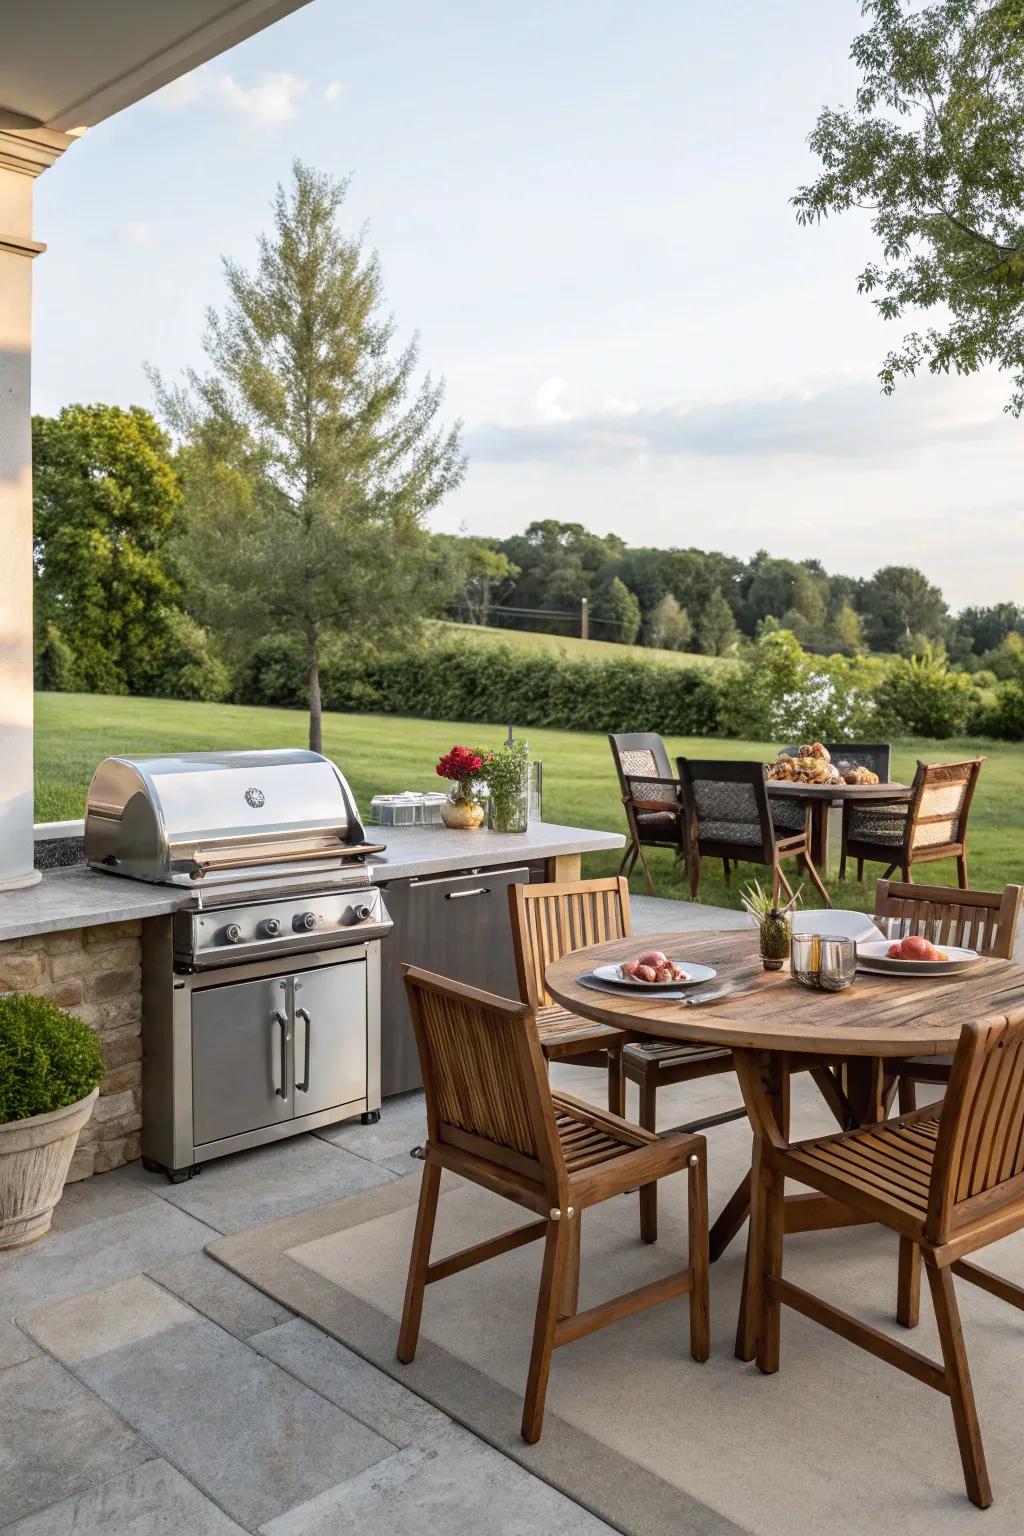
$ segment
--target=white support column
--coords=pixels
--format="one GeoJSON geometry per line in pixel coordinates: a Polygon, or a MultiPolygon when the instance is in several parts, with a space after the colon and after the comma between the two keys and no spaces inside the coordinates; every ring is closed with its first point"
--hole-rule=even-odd
{"type": "Polygon", "coordinates": [[[33,705],[31,380],[31,260],[45,248],[32,238],[33,180],[74,141],[69,135],[41,128],[30,130],[0,130],[0,891],[31,885],[40,877],[33,867],[33,705]]]}

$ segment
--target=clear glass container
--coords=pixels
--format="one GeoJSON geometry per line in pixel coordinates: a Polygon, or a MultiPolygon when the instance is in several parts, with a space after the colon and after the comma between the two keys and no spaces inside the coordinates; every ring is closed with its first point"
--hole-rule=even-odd
{"type": "Polygon", "coordinates": [[[845,989],[853,983],[856,969],[856,945],[854,940],[844,936],[821,934],[793,933],[791,941],[791,972],[795,981],[807,987],[834,992],[845,989]]]}
{"type": "Polygon", "coordinates": [[[487,812],[487,825],[490,830],[505,833],[526,833],[529,821],[529,796],[528,787],[524,786],[518,793],[495,800],[493,793],[488,803],[487,812]]]}

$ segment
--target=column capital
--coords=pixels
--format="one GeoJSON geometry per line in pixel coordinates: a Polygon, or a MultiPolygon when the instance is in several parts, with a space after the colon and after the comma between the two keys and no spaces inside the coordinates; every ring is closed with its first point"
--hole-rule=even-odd
{"type": "Polygon", "coordinates": [[[34,128],[0,128],[0,168],[26,175],[34,179],[53,164],[75,140],[78,135],[66,133],[44,127],[34,128]]]}

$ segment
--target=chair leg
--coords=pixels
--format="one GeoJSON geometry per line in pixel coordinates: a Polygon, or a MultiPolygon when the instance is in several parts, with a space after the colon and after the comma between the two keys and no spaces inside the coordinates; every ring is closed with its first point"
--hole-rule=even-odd
{"type": "Polygon", "coordinates": [[[969,887],[966,848],[963,853],[957,857],[958,884],[961,889],[966,889],[969,887]]]}
{"type": "Polygon", "coordinates": [[[724,877],[727,884],[731,882],[731,865],[729,859],[723,859],[723,867],[724,877]]]}
{"type": "Polygon", "coordinates": [[[912,1113],[917,1107],[916,1085],[913,1079],[901,1076],[899,1080],[898,1097],[898,1108],[901,1115],[912,1113]]]}
{"type": "Polygon", "coordinates": [[[831,907],[830,898],[817,869],[809,855],[803,855],[803,862],[807,875],[817,890],[827,907],[831,907]]]}
{"type": "Polygon", "coordinates": [[[692,1281],[689,1300],[690,1348],[692,1358],[697,1361],[706,1361],[710,1353],[709,1302],[709,1223],[706,1160],[704,1154],[694,1154],[688,1168],[688,1258],[692,1281]]]}
{"type": "Polygon", "coordinates": [[[926,1267],[938,1326],[947,1381],[968,1496],[977,1507],[986,1508],[992,1503],[992,1493],[987,1470],[952,1276],[949,1268],[926,1263],[926,1267]]]}
{"type": "Polygon", "coordinates": [[[622,1046],[608,1051],[608,1105],[610,1112],[625,1119],[625,1077],[622,1058],[622,1046]]]}
{"type": "Polygon", "coordinates": [[[920,1307],[921,1253],[917,1244],[902,1235],[899,1240],[899,1255],[896,1317],[903,1327],[914,1328],[919,1324],[920,1307]]]}
{"type": "Polygon", "coordinates": [[[847,853],[845,840],[841,848],[838,875],[839,881],[844,881],[846,877],[847,853]]]}
{"type": "Polygon", "coordinates": [[[763,1255],[761,1281],[761,1315],[756,1357],[759,1370],[766,1374],[774,1373],[779,1369],[781,1302],[764,1294],[764,1276],[769,1275],[781,1278],[783,1258],[784,1220],[784,1179],[775,1171],[767,1174],[765,1191],[763,1255]]]}
{"type": "Polygon", "coordinates": [[[521,1430],[522,1438],[532,1445],[540,1438],[556,1324],[563,1292],[565,1271],[573,1238],[568,1221],[549,1221],[545,1245],[521,1430]]]}
{"type": "Polygon", "coordinates": [[[906,863],[901,866],[901,876],[904,883],[912,883],[912,866],[910,863],[906,863]]]}
{"type": "MultiPolygon", "coordinates": [[[[639,1103],[638,1122],[642,1128],[652,1132],[657,1131],[657,1067],[647,1063],[639,1089],[639,1103]]],[[[656,1242],[658,1233],[658,1188],[655,1180],[639,1188],[641,1240],[646,1243],[656,1242]]]]}
{"type": "Polygon", "coordinates": [[[653,880],[647,859],[643,849],[642,845],[638,845],[639,858],[644,871],[648,894],[653,895],[654,891],[653,880]]]}
{"type": "Polygon", "coordinates": [[[619,869],[619,876],[628,878],[636,862],[638,851],[638,846],[635,841],[631,841],[626,848],[619,869]]]}
{"type": "Polygon", "coordinates": [[[864,858],[857,858],[857,882],[862,884],[864,876],[864,858]]]}
{"type": "Polygon", "coordinates": [[[691,899],[696,900],[698,895],[700,880],[700,856],[694,849],[688,858],[687,863],[691,899]]]}
{"type": "Polygon", "coordinates": [[[398,1359],[405,1364],[411,1363],[415,1357],[428,1267],[440,1185],[441,1169],[438,1164],[427,1162],[423,1168],[417,1214],[397,1354],[398,1359]]]}

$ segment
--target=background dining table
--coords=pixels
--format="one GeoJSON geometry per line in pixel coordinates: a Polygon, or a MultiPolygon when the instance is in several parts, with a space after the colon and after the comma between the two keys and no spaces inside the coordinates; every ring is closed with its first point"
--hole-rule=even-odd
{"type": "MultiPolygon", "coordinates": [[[[787,971],[765,972],[760,959],[757,931],[646,935],[574,951],[547,967],[546,984],[552,997],[573,1013],[629,1031],[638,1039],[650,1038],[729,1047],[753,1066],[762,1105],[784,1139],[789,1140],[789,1085],[793,1072],[808,1072],[844,1130],[885,1120],[895,1080],[885,1064],[899,1059],[954,1053],[964,1023],[1005,1015],[1024,1006],[1024,967],[1008,960],[983,958],[957,974],[922,977],[860,973],[850,988],[833,994],[799,985],[787,971]],[[595,990],[580,980],[597,966],[613,964],[657,948],[684,966],[688,960],[715,968],[716,980],[695,986],[690,995],[711,996],[701,1004],[633,989],[595,990]]],[[[792,1233],[855,1224],[860,1219],[837,1201],[818,1193],[786,1196],[785,1232],[792,1233]]],[[[712,1226],[711,1257],[717,1260],[747,1218],[761,1150],[755,1135],[752,1170],[731,1197],[712,1226]]],[[[737,1353],[746,1360],[753,1357],[752,1319],[756,1310],[745,1293],[737,1334],[737,1353]]]]}
{"type": "Polygon", "coordinates": [[[767,779],[767,790],[770,797],[798,800],[811,806],[811,857],[818,872],[823,878],[827,877],[829,866],[829,812],[832,806],[846,802],[908,804],[912,794],[911,786],[893,782],[873,785],[825,784],[802,783],[797,781],[767,779]]]}

